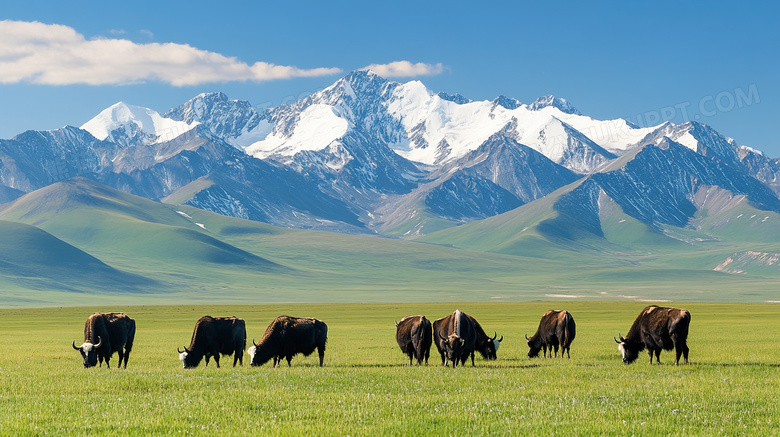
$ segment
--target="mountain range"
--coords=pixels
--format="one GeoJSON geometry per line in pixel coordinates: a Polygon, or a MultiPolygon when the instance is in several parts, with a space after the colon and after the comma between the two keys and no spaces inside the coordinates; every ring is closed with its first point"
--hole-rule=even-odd
{"type": "MultiPolygon", "coordinates": [[[[640,128],[622,119],[601,121],[583,115],[566,100],[548,95],[526,105],[503,95],[491,101],[472,101],[462,96],[430,92],[420,81],[401,83],[389,81],[369,71],[355,71],[327,88],[291,104],[259,111],[248,102],[231,100],[222,93],[202,94],[164,114],[119,102],[77,128],[71,126],[49,131],[30,131],[0,142],[0,200],[7,200],[72,176],[86,176],[111,187],[159,201],[190,205],[222,214],[288,227],[321,229],[342,232],[415,236],[500,214],[545,196],[581,178],[600,180],[618,163],[634,159],[639,148],[673,142],[695,153],[665,155],[670,165],[658,171],[678,171],[677,166],[688,167],[690,178],[703,179],[691,160],[719,162],[733,169],[729,177],[752,177],[777,192],[780,163],[697,122],[640,128]]],[[[665,193],[635,192],[624,196],[661,196],[630,208],[629,215],[649,224],[665,223],[665,193]]],[[[764,198],[766,193],[745,192],[745,196],[764,198]]]]}
{"type": "MultiPolygon", "coordinates": [[[[780,162],[724,136],[705,124],[694,122],[640,128],[623,119],[597,120],[580,113],[572,104],[558,97],[544,96],[526,105],[506,95],[479,102],[460,95],[429,91],[420,81],[392,82],[370,71],[355,71],[330,86],[291,104],[262,110],[219,93],[202,94],[162,114],[147,108],[117,102],[80,126],[43,131],[26,131],[0,144],[0,220],[11,220],[34,241],[57,238],[61,252],[77,251],[67,257],[118,283],[138,284],[161,280],[132,269],[125,271],[102,261],[103,246],[90,246],[69,234],[89,231],[51,232],[37,212],[69,210],[66,199],[84,206],[79,194],[90,179],[88,206],[102,198],[118,198],[120,191],[172,209],[191,208],[280,227],[396,237],[471,251],[560,260],[575,254],[626,260],[644,254],[691,248],[694,268],[710,271],[732,258],[720,271],[775,273],[772,247],[751,248],[750,244],[776,244],[776,233],[770,229],[780,211],[780,162]],[[120,190],[109,195],[94,195],[102,189],[120,190]],[[30,206],[32,198],[49,201],[30,206]],[[66,182],[78,178],[77,190],[66,182]]],[[[196,263],[226,258],[262,271],[285,272],[290,267],[248,250],[243,252],[215,236],[213,241],[186,233],[203,231],[188,222],[184,234],[198,241],[196,253],[211,253],[196,263]]]]}

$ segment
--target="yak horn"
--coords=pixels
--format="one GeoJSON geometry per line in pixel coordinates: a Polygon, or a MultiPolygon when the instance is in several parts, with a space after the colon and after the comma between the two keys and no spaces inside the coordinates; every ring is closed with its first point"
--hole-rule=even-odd
{"type": "Polygon", "coordinates": [[[252,343],[255,347],[259,347],[260,346],[256,343],[255,343],[254,339],[252,339],[252,343]]]}
{"type": "Polygon", "coordinates": [[[99,335],[98,337],[98,344],[94,345],[95,349],[100,348],[102,344],[102,339],[99,335]]]}
{"type": "Polygon", "coordinates": [[[395,326],[398,327],[398,322],[396,321],[394,321],[395,326]]]}
{"type": "Polygon", "coordinates": [[[497,334],[495,330],[494,333],[494,337],[493,337],[490,339],[495,341],[497,337],[497,334]]]}
{"type": "MultiPolygon", "coordinates": [[[[179,350],[179,348],[177,348],[177,353],[181,354],[182,353],[185,351],[179,350]]],[[[184,349],[186,352],[186,347],[184,349]]]]}
{"type": "Polygon", "coordinates": [[[503,334],[502,336],[498,341],[499,343],[503,341],[503,334]]]}
{"type": "Polygon", "coordinates": [[[73,349],[77,350],[81,350],[81,347],[76,347],[75,344],[75,339],[72,343],[72,345],[73,349]]]}
{"type": "Polygon", "coordinates": [[[527,335],[526,333],[525,335],[525,339],[528,341],[530,341],[530,340],[527,335]]]}

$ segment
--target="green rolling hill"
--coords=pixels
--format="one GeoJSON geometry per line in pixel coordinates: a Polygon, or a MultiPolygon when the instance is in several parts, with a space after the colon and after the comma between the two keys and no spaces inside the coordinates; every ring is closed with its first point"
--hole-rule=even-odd
{"type": "Polygon", "coordinates": [[[711,192],[688,228],[652,228],[630,217],[607,199],[599,200],[599,228],[577,227],[566,209],[555,206],[580,184],[570,185],[547,197],[495,217],[431,234],[414,241],[379,237],[281,228],[258,222],[227,217],[192,207],[164,204],[118,191],[84,178],[75,178],[32,192],[0,207],[0,305],[5,306],[202,303],[492,301],[596,299],[751,301],[775,300],[779,276],[773,255],[780,252],[780,215],[761,211],[721,192],[711,192]]]}

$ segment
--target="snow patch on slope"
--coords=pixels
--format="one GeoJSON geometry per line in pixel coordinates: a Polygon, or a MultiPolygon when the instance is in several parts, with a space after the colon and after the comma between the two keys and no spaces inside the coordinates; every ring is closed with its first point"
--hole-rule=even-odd
{"type": "Polygon", "coordinates": [[[245,149],[247,153],[261,159],[273,154],[285,156],[291,156],[300,151],[315,151],[324,149],[346,134],[350,126],[349,121],[341,116],[336,107],[324,104],[313,104],[305,109],[301,114],[300,119],[292,133],[288,136],[282,133],[274,133],[254,143],[245,149]]]}

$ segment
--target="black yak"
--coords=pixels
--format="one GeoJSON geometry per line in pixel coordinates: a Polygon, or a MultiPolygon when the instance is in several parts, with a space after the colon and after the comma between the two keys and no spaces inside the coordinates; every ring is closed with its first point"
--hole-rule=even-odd
{"type": "Polygon", "coordinates": [[[108,368],[110,368],[109,360],[114,353],[118,353],[119,359],[118,367],[123,368],[123,359],[125,369],[132,349],[136,328],[135,321],[123,313],[93,313],[86,321],[84,331],[84,342],[79,346],[75,346],[75,339],[71,346],[82,354],[84,368],[94,367],[99,361],[101,368],[104,359],[108,368]]]}
{"type": "Polygon", "coordinates": [[[251,366],[259,366],[273,359],[273,367],[280,363],[282,358],[286,358],[289,368],[293,356],[300,353],[307,357],[316,349],[319,355],[319,366],[323,366],[324,356],[327,339],[327,325],[322,321],[312,318],[302,318],[282,315],[274,319],[268,326],[259,343],[255,343],[253,338],[252,345],[247,352],[252,357],[251,366]]]}
{"type": "Polygon", "coordinates": [[[219,317],[203,316],[196,323],[189,348],[185,347],[183,351],[177,349],[184,368],[190,368],[197,367],[204,356],[208,367],[210,357],[213,357],[218,369],[220,354],[227,355],[234,355],[233,368],[238,361],[243,366],[243,351],[246,344],[246,330],[244,320],[234,317],[219,317]]]}

